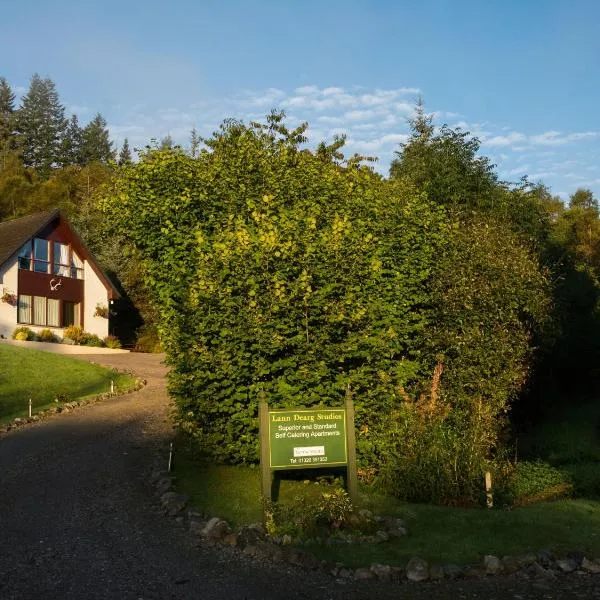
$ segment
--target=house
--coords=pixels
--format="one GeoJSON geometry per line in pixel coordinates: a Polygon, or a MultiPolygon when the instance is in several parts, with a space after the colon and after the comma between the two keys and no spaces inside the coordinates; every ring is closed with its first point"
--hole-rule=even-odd
{"type": "Polygon", "coordinates": [[[97,264],[94,258],[81,241],[67,219],[57,209],[0,223],[0,336],[9,338],[17,326],[23,325],[37,331],[47,328],[62,337],[64,328],[71,325],[79,325],[86,331],[102,338],[109,334],[109,308],[113,301],[121,296],[97,264]]]}

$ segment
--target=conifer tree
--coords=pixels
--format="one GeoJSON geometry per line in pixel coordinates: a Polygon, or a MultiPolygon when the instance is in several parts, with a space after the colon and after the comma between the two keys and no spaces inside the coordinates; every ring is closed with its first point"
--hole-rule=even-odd
{"type": "Polygon", "coordinates": [[[198,155],[200,143],[200,138],[195,127],[191,130],[190,139],[190,156],[195,159],[198,155]]]}
{"type": "Polygon", "coordinates": [[[83,163],[82,151],[83,137],[83,132],[80,126],[76,115],[72,115],[68,123],[61,141],[61,162],[63,166],[72,165],[78,165],[83,163]]]}
{"type": "Polygon", "coordinates": [[[112,148],[112,143],[109,138],[109,134],[106,121],[99,112],[86,126],[82,132],[82,140],[81,153],[83,163],[98,162],[105,164],[114,159],[114,152],[112,148]]]}
{"type": "Polygon", "coordinates": [[[7,148],[7,144],[14,133],[14,112],[15,108],[14,104],[15,100],[15,96],[10,87],[7,81],[4,77],[0,77],[0,152],[7,148]]]}
{"type": "Polygon", "coordinates": [[[42,177],[48,177],[52,168],[61,162],[61,139],[67,123],[64,116],[64,108],[60,101],[54,82],[50,78],[42,79],[38,74],[34,74],[27,94],[23,97],[21,105],[16,114],[16,129],[18,137],[18,143],[25,164],[38,170],[42,177]]]}
{"type": "Polygon", "coordinates": [[[130,164],[132,161],[132,156],[128,140],[129,139],[125,138],[121,149],[119,155],[118,160],[118,164],[121,166],[126,164],[130,164]]]}

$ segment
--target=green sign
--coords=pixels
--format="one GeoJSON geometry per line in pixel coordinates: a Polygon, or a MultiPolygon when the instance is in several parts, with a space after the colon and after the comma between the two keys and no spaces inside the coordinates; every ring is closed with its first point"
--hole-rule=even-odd
{"type": "Polygon", "coordinates": [[[348,463],[346,433],[346,409],[336,409],[324,408],[322,409],[272,410],[268,411],[268,429],[270,468],[275,469],[322,467],[344,465],[348,463]]]}

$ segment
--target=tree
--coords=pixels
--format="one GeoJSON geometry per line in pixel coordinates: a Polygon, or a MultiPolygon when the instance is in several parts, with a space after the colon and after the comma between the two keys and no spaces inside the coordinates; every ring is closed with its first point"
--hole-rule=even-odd
{"type": "Polygon", "coordinates": [[[10,87],[7,81],[4,77],[0,77],[0,153],[4,148],[8,148],[8,143],[14,134],[14,124],[15,96],[10,87]]]}
{"type": "Polygon", "coordinates": [[[194,127],[191,132],[190,137],[190,156],[195,159],[198,155],[201,139],[198,135],[196,128],[194,127]]]}
{"type": "Polygon", "coordinates": [[[125,138],[121,149],[119,153],[118,164],[121,166],[132,163],[132,156],[128,140],[129,139],[125,138]]]}
{"type": "Polygon", "coordinates": [[[168,135],[162,138],[160,142],[160,148],[163,149],[170,149],[174,147],[174,143],[172,138],[169,133],[168,135]]]}
{"type": "Polygon", "coordinates": [[[75,165],[79,165],[83,164],[82,150],[83,138],[83,133],[76,115],[72,115],[65,129],[64,134],[61,140],[61,162],[62,166],[75,165]]]}
{"type": "Polygon", "coordinates": [[[598,214],[598,201],[595,199],[592,191],[588,189],[579,188],[570,197],[569,207],[573,209],[579,209],[590,210],[597,218],[598,214]]]}
{"type": "Polygon", "coordinates": [[[112,148],[112,143],[109,138],[109,132],[107,127],[107,123],[100,113],[97,113],[95,117],[86,125],[82,132],[81,156],[84,164],[92,162],[98,162],[106,164],[114,159],[114,152],[112,148]]]}
{"type": "Polygon", "coordinates": [[[402,145],[390,167],[390,178],[395,179],[406,178],[413,182],[418,188],[426,192],[429,198],[437,203],[454,208],[470,209],[483,208],[494,204],[495,193],[498,188],[498,179],[488,158],[478,155],[480,141],[459,128],[453,130],[444,124],[437,133],[432,124],[432,116],[425,113],[422,101],[418,101],[416,115],[408,121],[412,131],[410,139],[402,145]]]}
{"type": "Polygon", "coordinates": [[[64,115],[64,108],[60,101],[55,85],[50,78],[42,79],[38,74],[34,74],[31,80],[29,90],[23,98],[16,116],[16,127],[18,138],[18,145],[23,157],[25,165],[35,168],[44,177],[48,177],[53,167],[60,163],[61,157],[60,141],[66,126],[66,121],[64,115]]]}

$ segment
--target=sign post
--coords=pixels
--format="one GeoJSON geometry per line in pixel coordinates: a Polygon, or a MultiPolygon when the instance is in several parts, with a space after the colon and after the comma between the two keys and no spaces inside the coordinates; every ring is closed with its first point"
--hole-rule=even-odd
{"type": "Polygon", "coordinates": [[[272,496],[272,473],[279,470],[338,467],[346,467],[347,472],[346,483],[351,500],[355,502],[357,498],[354,416],[352,396],[349,389],[346,396],[345,408],[276,409],[270,410],[262,393],[259,401],[261,483],[263,497],[271,501],[272,496]]]}

